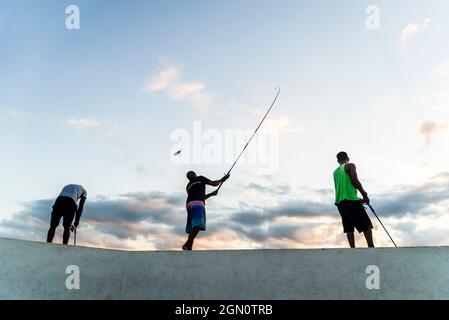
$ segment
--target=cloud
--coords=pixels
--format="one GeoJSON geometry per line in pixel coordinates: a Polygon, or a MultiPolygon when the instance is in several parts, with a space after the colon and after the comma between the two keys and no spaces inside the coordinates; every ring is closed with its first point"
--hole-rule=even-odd
{"type": "Polygon", "coordinates": [[[411,23],[409,24],[402,30],[400,44],[401,42],[401,49],[405,51],[408,49],[408,45],[415,35],[422,31],[427,29],[430,28],[431,24],[431,20],[430,18],[426,18],[422,23],[411,23]]]}
{"type": "MultiPolygon", "coordinates": [[[[242,201],[232,205],[224,206],[218,202],[212,201],[207,205],[208,217],[207,232],[201,234],[196,241],[196,249],[336,247],[346,246],[345,238],[342,233],[340,216],[333,202],[332,193],[321,190],[309,190],[310,196],[303,191],[295,192],[287,185],[264,186],[256,184],[236,186],[236,194],[243,194],[242,190],[250,189],[258,193],[257,201],[248,201],[244,195],[242,201]]],[[[124,194],[113,197],[98,197],[87,202],[81,223],[77,240],[81,245],[132,250],[179,249],[186,238],[184,230],[186,217],[184,192],[169,194],[159,191],[150,191],[124,194]]],[[[444,218],[449,215],[449,172],[442,172],[420,185],[397,186],[380,194],[372,194],[373,206],[396,241],[402,245],[443,244],[449,240],[449,235],[443,234],[444,218]]],[[[53,199],[44,199],[23,203],[24,209],[9,219],[5,219],[0,222],[0,236],[44,241],[48,227],[53,199]]],[[[376,229],[377,245],[389,245],[389,241],[375,218],[371,216],[376,229]]]]}
{"type": "Polygon", "coordinates": [[[74,118],[70,118],[66,123],[77,130],[81,131],[85,130],[98,128],[100,126],[100,122],[94,119],[82,118],[78,119],[74,118]]]}
{"type": "Polygon", "coordinates": [[[176,68],[171,66],[154,76],[153,77],[150,82],[146,85],[144,90],[150,92],[155,92],[163,90],[173,85],[176,80],[178,80],[179,76],[179,72],[176,68]]]}
{"type": "Polygon", "coordinates": [[[143,90],[146,92],[164,92],[171,101],[176,101],[187,100],[195,106],[204,111],[208,109],[215,99],[212,94],[206,91],[206,84],[199,82],[192,82],[183,80],[179,71],[174,66],[170,66],[152,77],[150,81],[145,85],[143,90]]]}
{"type": "MultiPolygon", "coordinates": [[[[124,194],[113,198],[99,197],[86,203],[79,235],[79,244],[89,246],[125,249],[179,249],[186,237],[184,230],[186,213],[184,192],[175,195],[155,191],[124,194]]],[[[208,229],[197,241],[197,248],[236,248],[243,246],[247,248],[270,247],[271,242],[274,247],[291,246],[301,246],[301,241],[306,241],[301,232],[311,226],[316,227],[321,223],[293,221],[279,221],[279,217],[318,217],[321,211],[315,208],[333,207],[326,205],[297,201],[274,206],[263,206],[253,211],[241,210],[237,207],[223,208],[207,207],[210,217],[208,229]]],[[[53,199],[45,199],[25,203],[23,210],[12,217],[0,222],[0,236],[44,241],[47,231],[53,199]]],[[[291,187],[279,185],[275,189],[288,193],[291,187]]],[[[255,184],[249,187],[265,193],[264,187],[255,184]]],[[[308,239],[306,243],[312,243],[312,239],[308,239]]],[[[333,211],[334,217],[339,220],[333,211]]]]}
{"type": "Polygon", "coordinates": [[[418,125],[417,132],[425,137],[426,143],[425,145],[428,146],[432,143],[432,140],[435,135],[446,129],[447,129],[448,125],[447,123],[438,123],[431,121],[423,121],[418,125]]]}
{"type": "Polygon", "coordinates": [[[385,194],[376,196],[379,201],[378,209],[381,214],[385,216],[403,217],[408,215],[421,216],[436,214],[438,213],[433,206],[446,203],[449,199],[449,173],[441,173],[420,186],[399,186],[390,192],[385,194]]]}
{"type": "Polygon", "coordinates": [[[265,124],[264,125],[266,130],[271,130],[280,133],[297,133],[303,131],[303,128],[300,126],[295,124],[290,118],[286,117],[273,117],[267,119],[265,124]]]}
{"type": "Polygon", "coordinates": [[[280,218],[305,218],[328,217],[336,217],[336,207],[332,204],[332,200],[326,202],[322,202],[306,200],[296,200],[292,199],[272,206],[268,206],[260,208],[248,210],[245,210],[233,213],[230,217],[231,221],[236,222],[244,226],[255,225],[266,223],[272,223],[280,218]]]}
{"type": "Polygon", "coordinates": [[[134,171],[143,178],[147,178],[149,176],[157,176],[159,171],[145,164],[138,164],[134,167],[134,171]]]}
{"type": "Polygon", "coordinates": [[[441,65],[434,68],[434,72],[436,75],[443,76],[448,76],[449,74],[449,60],[448,60],[441,65]]]}
{"type": "Polygon", "coordinates": [[[15,119],[25,118],[29,116],[28,114],[24,113],[9,109],[5,109],[0,111],[0,121],[6,121],[10,120],[15,119]]]}
{"type": "Polygon", "coordinates": [[[259,184],[253,183],[249,183],[251,184],[244,185],[243,188],[246,189],[252,189],[262,193],[275,194],[280,195],[289,194],[291,190],[290,186],[286,184],[279,184],[267,186],[264,186],[259,184]]]}
{"type": "Polygon", "coordinates": [[[29,116],[27,115],[29,114],[7,109],[9,110],[4,110],[3,113],[7,116],[11,118],[21,118],[29,116]]]}
{"type": "MultiPolygon", "coordinates": [[[[91,246],[99,246],[111,248],[130,249],[136,249],[148,242],[158,242],[161,248],[169,249],[173,238],[178,239],[183,233],[183,225],[185,221],[184,197],[180,195],[168,195],[162,192],[148,192],[121,195],[113,199],[102,197],[87,201],[84,210],[80,232],[84,236],[80,237],[80,244],[91,246]],[[161,238],[156,241],[157,236],[161,238]]],[[[50,219],[51,207],[55,199],[44,199],[23,203],[24,209],[10,218],[0,222],[0,235],[10,237],[34,240],[44,240],[50,219]]]]}

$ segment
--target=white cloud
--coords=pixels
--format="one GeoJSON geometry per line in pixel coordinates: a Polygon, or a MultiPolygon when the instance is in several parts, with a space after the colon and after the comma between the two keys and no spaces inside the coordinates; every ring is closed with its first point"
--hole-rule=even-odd
{"type": "Polygon", "coordinates": [[[67,122],[70,126],[78,130],[94,129],[99,127],[100,125],[100,123],[96,120],[95,119],[81,118],[80,119],[70,118],[67,122]]]}
{"type": "Polygon", "coordinates": [[[19,118],[26,117],[27,115],[27,114],[11,110],[5,110],[4,113],[5,114],[10,117],[13,118],[19,118]]]}
{"type": "Polygon", "coordinates": [[[7,120],[23,118],[28,117],[28,114],[16,111],[9,109],[5,109],[0,111],[0,120],[7,120]]]}
{"type": "Polygon", "coordinates": [[[405,51],[408,49],[408,44],[415,35],[420,32],[431,27],[431,20],[430,18],[426,18],[422,23],[411,23],[409,24],[402,30],[401,35],[401,49],[405,51]]]}
{"type": "Polygon", "coordinates": [[[195,106],[205,111],[213,102],[214,98],[213,95],[205,90],[206,86],[204,83],[183,81],[180,72],[174,66],[170,66],[152,77],[150,81],[145,85],[144,90],[146,92],[158,92],[163,91],[171,101],[175,101],[186,100],[191,102],[195,106]]]}
{"type": "Polygon", "coordinates": [[[302,127],[294,123],[290,118],[286,117],[276,117],[274,118],[270,118],[266,120],[265,128],[268,130],[272,130],[281,133],[295,133],[303,131],[302,127]]]}
{"type": "Polygon", "coordinates": [[[145,86],[144,90],[150,92],[155,92],[163,90],[172,85],[179,77],[179,71],[174,67],[169,67],[156,75],[152,77],[151,81],[145,86]]]}
{"type": "Polygon", "coordinates": [[[170,97],[174,100],[179,100],[184,98],[187,96],[200,92],[205,88],[204,84],[197,82],[191,82],[187,83],[182,83],[175,85],[170,88],[169,93],[170,97]]]}
{"type": "Polygon", "coordinates": [[[446,62],[441,65],[434,68],[434,73],[441,76],[448,76],[449,74],[449,60],[446,61],[446,62]]]}
{"type": "Polygon", "coordinates": [[[448,125],[447,123],[438,123],[431,121],[424,121],[419,124],[418,129],[417,131],[425,137],[426,141],[426,146],[428,146],[431,144],[433,136],[446,129],[447,129],[448,125]]]}

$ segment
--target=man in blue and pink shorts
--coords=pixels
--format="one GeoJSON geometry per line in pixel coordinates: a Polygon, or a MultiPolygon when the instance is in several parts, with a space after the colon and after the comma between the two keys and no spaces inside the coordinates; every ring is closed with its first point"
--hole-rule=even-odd
{"type": "Polygon", "coordinates": [[[198,176],[194,171],[189,171],[186,175],[189,181],[186,188],[188,196],[186,203],[187,215],[186,233],[189,234],[188,239],[181,249],[186,250],[192,250],[194,240],[200,231],[206,231],[206,219],[205,200],[210,197],[217,195],[217,190],[211,193],[206,195],[206,185],[214,186],[218,186],[229,178],[229,174],[218,180],[211,180],[203,176],[198,176]]]}

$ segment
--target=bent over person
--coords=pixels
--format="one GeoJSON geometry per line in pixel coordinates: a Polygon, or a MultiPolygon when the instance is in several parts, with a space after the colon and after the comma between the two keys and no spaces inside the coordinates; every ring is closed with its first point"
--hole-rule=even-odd
{"type": "Polygon", "coordinates": [[[51,218],[50,226],[47,237],[47,242],[51,243],[54,237],[56,228],[59,226],[61,218],[63,218],[63,225],[64,229],[63,236],[63,244],[68,244],[70,236],[70,230],[73,220],[75,220],[74,227],[78,227],[83,210],[84,204],[87,197],[87,192],[81,185],[73,184],[69,184],[64,187],[54,203],[51,218]],[[78,200],[80,205],[77,207],[78,200]]]}
{"type": "Polygon", "coordinates": [[[213,181],[203,176],[198,176],[194,171],[190,171],[185,175],[189,181],[186,187],[186,190],[188,195],[186,203],[187,215],[186,233],[189,234],[188,238],[181,250],[192,250],[194,240],[200,231],[206,231],[206,219],[205,200],[212,196],[217,196],[217,190],[209,194],[205,195],[206,185],[214,186],[218,186],[229,178],[229,174],[225,175],[222,179],[213,181]]]}
{"type": "Polygon", "coordinates": [[[346,152],[341,152],[337,154],[337,160],[340,165],[334,172],[333,174],[335,189],[335,203],[341,216],[344,231],[347,235],[348,242],[351,248],[355,248],[354,227],[359,233],[363,232],[369,247],[374,247],[372,232],[373,225],[362,203],[370,204],[367,192],[364,190],[358,178],[355,164],[349,162],[349,158],[346,152]],[[364,200],[360,200],[357,194],[358,189],[364,200]]]}

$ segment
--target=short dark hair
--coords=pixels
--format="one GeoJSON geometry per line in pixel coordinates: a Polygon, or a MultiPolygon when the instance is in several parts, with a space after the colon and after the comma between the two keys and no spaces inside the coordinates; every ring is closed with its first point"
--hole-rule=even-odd
{"type": "Polygon", "coordinates": [[[342,151],[343,152],[339,152],[336,157],[337,157],[337,161],[340,162],[341,162],[345,161],[349,159],[348,154],[346,152],[342,151]]]}
{"type": "Polygon", "coordinates": [[[186,173],[186,177],[190,180],[194,178],[195,176],[196,178],[196,173],[193,171],[189,171],[186,173]]]}

